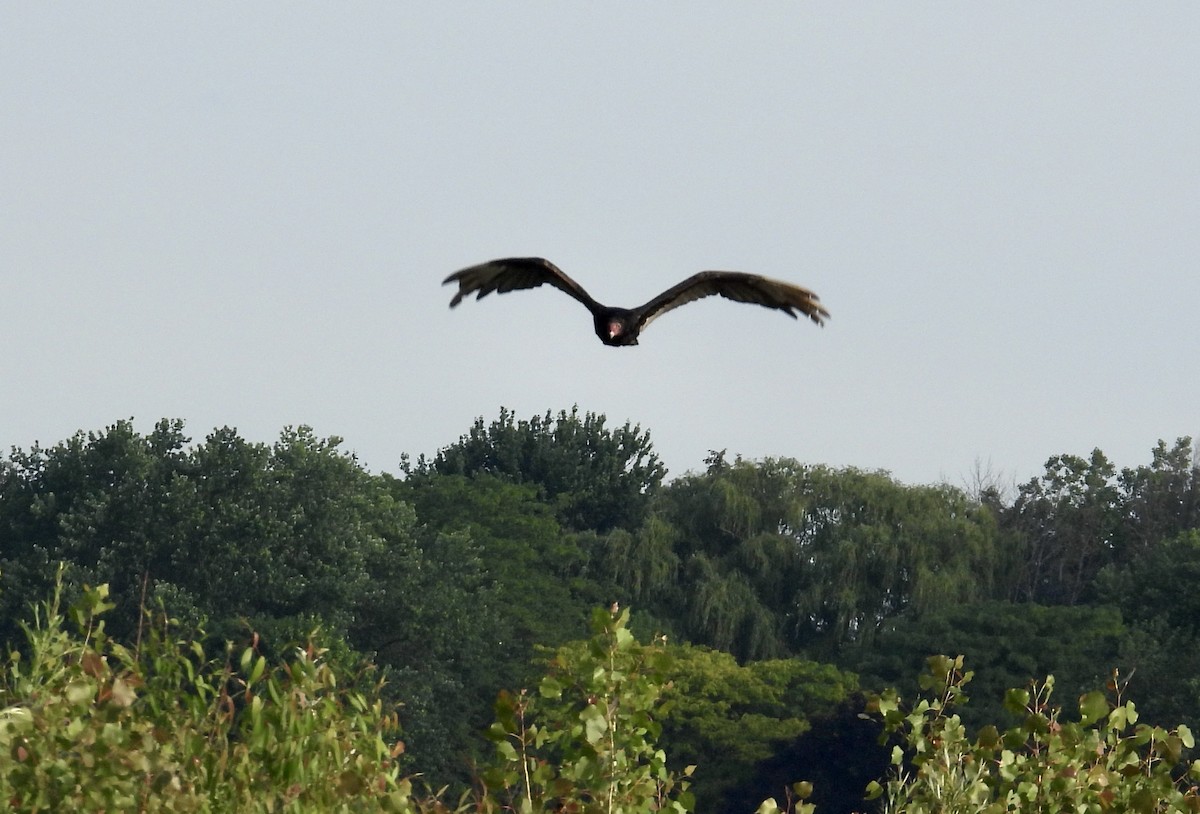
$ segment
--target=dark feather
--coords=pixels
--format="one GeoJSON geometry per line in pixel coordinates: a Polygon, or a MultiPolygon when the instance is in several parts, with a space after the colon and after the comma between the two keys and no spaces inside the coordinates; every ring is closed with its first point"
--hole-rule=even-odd
{"type": "Polygon", "coordinates": [[[460,287],[450,303],[452,308],[460,304],[464,297],[477,292],[477,300],[493,292],[506,293],[510,291],[534,288],[544,284],[549,284],[565,292],[592,310],[599,304],[577,283],[551,262],[540,257],[499,259],[463,269],[450,275],[444,280],[443,285],[456,281],[460,287]]]}
{"type": "Polygon", "coordinates": [[[643,328],[658,316],[680,306],[708,296],[717,295],[734,301],[759,305],[783,311],[793,318],[797,318],[797,310],[820,326],[829,315],[819,302],[819,298],[811,291],[803,287],[757,275],[730,271],[705,271],[694,275],[669,289],[635,310],[639,315],[639,329],[643,328]]]}

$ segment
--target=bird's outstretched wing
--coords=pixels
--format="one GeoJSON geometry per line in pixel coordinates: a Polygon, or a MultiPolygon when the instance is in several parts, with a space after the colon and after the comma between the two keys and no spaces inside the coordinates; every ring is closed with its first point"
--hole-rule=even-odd
{"type": "Polygon", "coordinates": [[[757,275],[730,271],[704,271],[692,276],[657,296],[636,310],[639,329],[645,328],[653,319],[675,308],[705,297],[716,295],[738,302],[755,304],[783,311],[793,318],[797,318],[797,311],[821,326],[830,315],[821,305],[816,294],[803,287],[757,275]]]}
{"type": "Polygon", "coordinates": [[[476,292],[478,300],[493,292],[505,293],[516,290],[533,288],[545,284],[551,285],[565,292],[594,312],[598,305],[582,287],[551,262],[540,257],[499,259],[460,270],[450,275],[444,280],[443,285],[457,281],[459,287],[450,304],[453,309],[467,296],[476,292]]]}

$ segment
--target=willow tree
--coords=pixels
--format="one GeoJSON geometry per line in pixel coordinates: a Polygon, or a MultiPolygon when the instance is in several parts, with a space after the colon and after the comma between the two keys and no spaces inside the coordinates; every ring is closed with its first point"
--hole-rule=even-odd
{"type": "Polygon", "coordinates": [[[920,614],[940,607],[985,597],[991,590],[996,557],[996,525],[990,511],[972,502],[963,492],[948,486],[907,486],[880,472],[812,467],[804,469],[797,487],[803,507],[798,526],[788,529],[806,565],[794,595],[795,631],[799,643],[820,637],[834,644],[849,641],[869,642],[885,621],[904,613],[920,614]]]}
{"type": "Polygon", "coordinates": [[[726,462],[717,458],[705,474],[682,477],[667,488],[657,505],[662,517],[676,529],[681,582],[670,597],[692,640],[723,648],[749,659],[821,646],[831,648],[850,641],[869,641],[885,620],[987,595],[992,589],[996,536],[992,512],[951,487],[907,486],[882,473],[804,465],[789,459],[726,462]]]}

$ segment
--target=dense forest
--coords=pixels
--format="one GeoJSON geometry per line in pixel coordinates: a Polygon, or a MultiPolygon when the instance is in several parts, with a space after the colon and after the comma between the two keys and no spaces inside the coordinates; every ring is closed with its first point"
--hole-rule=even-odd
{"type": "Polygon", "coordinates": [[[496,747],[480,733],[516,720],[521,688],[543,687],[581,640],[617,630],[663,654],[659,734],[673,773],[697,766],[689,782],[697,811],[751,811],[801,778],[813,782],[812,800],[822,812],[861,810],[867,783],[886,774],[893,752],[884,735],[891,689],[905,699],[934,687],[948,707],[971,672],[970,702],[957,707],[967,738],[1012,724],[1022,709],[1051,718],[1035,683],[1052,674],[1057,699],[1078,717],[1073,700],[1105,686],[1121,700],[1134,697],[1142,725],[1200,727],[1200,471],[1190,438],[1155,445],[1146,464],[1119,470],[1100,452],[1053,455],[1040,476],[1008,489],[981,476],[971,487],[900,484],[885,472],[835,468],[788,459],[744,460],[713,451],[702,470],[668,480],[646,430],[573,409],[520,420],[505,409],[432,456],[403,461],[398,474],[370,474],[333,438],[319,438],[307,427],[285,428],[275,444],[251,443],[227,426],[193,442],[179,420],[163,420],[145,435],[125,421],[48,446],[13,450],[0,461],[0,641],[8,652],[27,646],[33,608],[60,590],[67,606],[105,586],[103,636],[131,646],[149,636],[146,620],[158,614],[197,634],[209,653],[233,646],[274,663],[286,661],[301,641],[396,708],[404,746],[399,768],[451,796],[470,787],[496,747]],[[965,656],[919,682],[938,653],[965,656]],[[1014,709],[1012,687],[1035,693],[1014,709]]]}

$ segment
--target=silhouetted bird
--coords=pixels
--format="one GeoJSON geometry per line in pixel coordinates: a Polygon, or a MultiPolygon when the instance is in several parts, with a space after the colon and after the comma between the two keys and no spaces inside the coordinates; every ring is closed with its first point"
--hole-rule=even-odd
{"type": "Polygon", "coordinates": [[[592,313],[596,335],[606,344],[612,346],[637,345],[640,332],[658,316],[682,305],[707,296],[717,295],[739,302],[755,304],[780,310],[796,319],[798,311],[820,326],[829,315],[812,291],[799,286],[756,275],[730,271],[704,271],[692,276],[638,307],[631,309],[608,307],[597,302],[577,283],[551,262],[542,258],[506,258],[466,268],[448,276],[443,284],[458,282],[459,290],[450,302],[452,309],[473,292],[480,299],[493,292],[504,293],[548,284],[563,291],[584,305],[592,313]]]}

